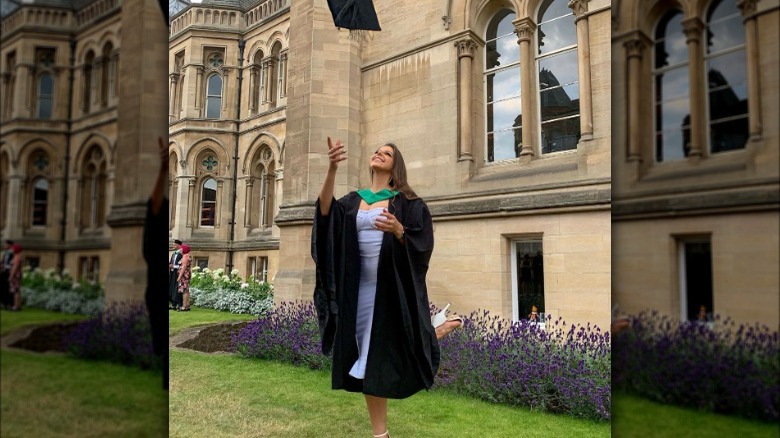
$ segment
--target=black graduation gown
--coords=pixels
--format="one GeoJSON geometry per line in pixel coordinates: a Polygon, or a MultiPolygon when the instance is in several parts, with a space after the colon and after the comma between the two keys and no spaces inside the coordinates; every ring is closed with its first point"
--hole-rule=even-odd
{"type": "Polygon", "coordinates": [[[401,193],[391,200],[390,210],[405,227],[405,244],[401,244],[391,233],[385,233],[380,250],[375,304],[365,378],[361,380],[350,376],[349,371],[359,355],[355,334],[360,268],[356,221],[361,197],[354,191],[338,200],[333,199],[329,215],[322,216],[317,202],[312,235],[312,256],[317,267],[314,300],[319,319],[323,353],[333,355],[332,388],[389,398],[407,398],[422,389],[430,389],[439,365],[440,355],[438,343],[430,319],[429,304],[425,279],[433,247],[433,231],[431,215],[425,203],[420,199],[409,200],[401,193]]]}
{"type": "Polygon", "coordinates": [[[145,300],[150,319],[154,355],[162,357],[163,375],[163,387],[167,389],[168,385],[168,324],[167,287],[168,271],[166,262],[168,238],[168,200],[164,199],[158,215],[153,215],[151,207],[151,199],[147,203],[147,208],[143,231],[143,255],[147,265],[147,284],[145,292],[145,300]]]}

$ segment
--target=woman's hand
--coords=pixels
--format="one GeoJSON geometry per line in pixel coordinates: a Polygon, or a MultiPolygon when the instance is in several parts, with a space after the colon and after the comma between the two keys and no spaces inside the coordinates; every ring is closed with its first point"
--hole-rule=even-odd
{"type": "Polygon", "coordinates": [[[391,233],[399,240],[403,240],[404,230],[403,225],[398,221],[396,217],[385,208],[381,214],[375,219],[374,224],[375,228],[381,231],[391,233]]]}
{"type": "Polygon", "coordinates": [[[327,138],[328,141],[330,169],[334,171],[338,168],[338,163],[347,159],[346,150],[340,139],[336,139],[335,146],[332,142],[330,137],[327,138]]]}

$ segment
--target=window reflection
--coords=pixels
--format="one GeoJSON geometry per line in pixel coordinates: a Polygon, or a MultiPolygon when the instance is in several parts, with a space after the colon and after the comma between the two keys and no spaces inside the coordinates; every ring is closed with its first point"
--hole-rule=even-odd
{"type": "Polygon", "coordinates": [[[201,200],[201,226],[214,226],[215,224],[216,198],[217,190],[217,184],[215,180],[210,178],[204,182],[201,200]]]}
{"type": "Polygon", "coordinates": [[[660,162],[685,158],[689,153],[690,134],[689,73],[687,47],[682,29],[683,13],[678,10],[671,10],[663,16],[656,27],[654,49],[655,123],[656,161],[660,162]]]}
{"type": "Polygon", "coordinates": [[[519,48],[512,21],[517,17],[510,9],[503,9],[496,14],[488,25],[486,35],[485,68],[484,76],[486,93],[487,161],[491,162],[516,158],[521,148],[521,76],[519,60],[519,48]]]}

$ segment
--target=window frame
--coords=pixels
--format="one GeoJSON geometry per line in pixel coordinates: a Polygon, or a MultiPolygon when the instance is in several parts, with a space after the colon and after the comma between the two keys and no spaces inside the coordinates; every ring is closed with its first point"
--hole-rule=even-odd
{"type": "Polygon", "coordinates": [[[207,76],[206,80],[205,93],[204,118],[213,120],[222,118],[222,101],[224,94],[224,78],[218,72],[213,72],[207,76]],[[220,88],[219,95],[209,95],[210,81],[215,77],[219,78],[220,84],[220,88]],[[218,110],[219,114],[215,116],[209,116],[209,104],[213,99],[218,99],[218,110]]]}

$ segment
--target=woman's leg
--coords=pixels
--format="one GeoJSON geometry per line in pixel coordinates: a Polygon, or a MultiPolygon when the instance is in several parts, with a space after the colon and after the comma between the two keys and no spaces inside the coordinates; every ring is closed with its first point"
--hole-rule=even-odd
{"type": "Polygon", "coordinates": [[[365,398],[374,435],[380,435],[387,432],[387,399],[369,395],[365,395],[365,398]]]}
{"type": "Polygon", "coordinates": [[[184,294],[183,292],[183,298],[184,304],[183,302],[184,308],[189,309],[190,307],[190,294],[189,292],[185,292],[184,294]]]}

